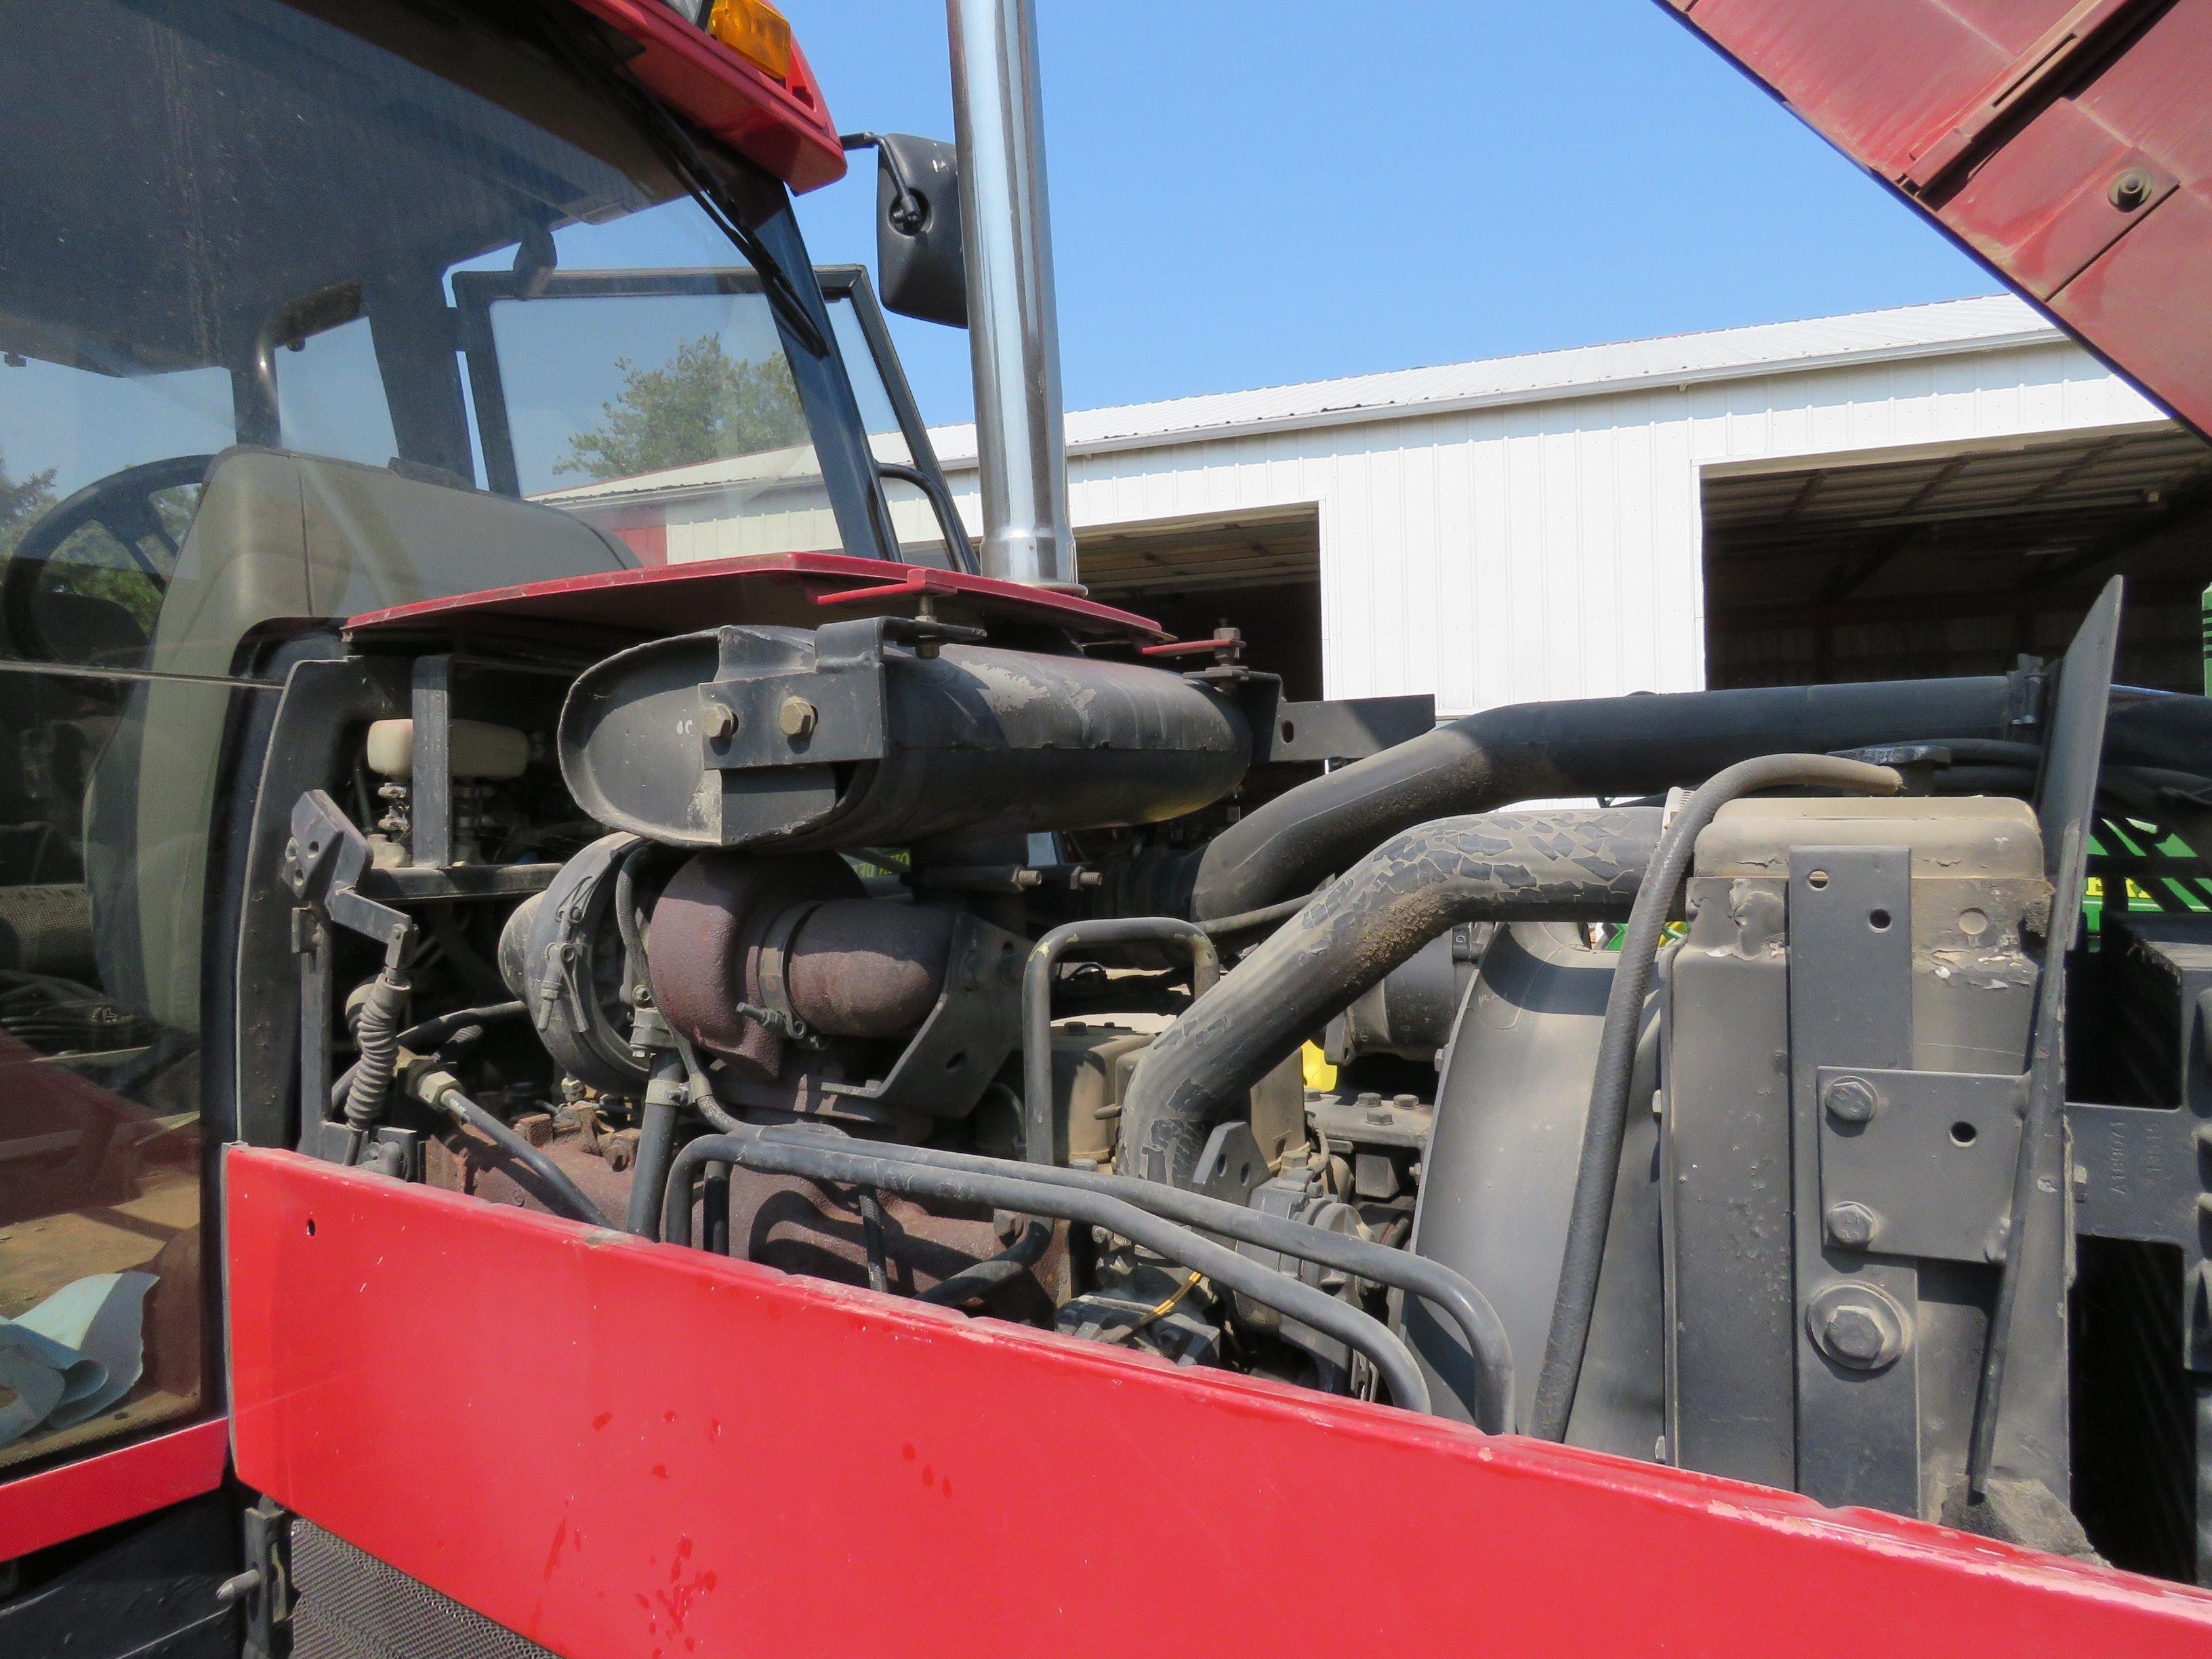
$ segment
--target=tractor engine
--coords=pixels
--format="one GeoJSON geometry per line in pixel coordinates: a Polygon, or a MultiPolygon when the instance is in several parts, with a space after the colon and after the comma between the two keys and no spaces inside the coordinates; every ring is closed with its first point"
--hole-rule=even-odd
{"type": "MultiPolygon", "coordinates": [[[[634,620],[617,588],[587,605],[467,601],[354,623],[343,651],[303,650],[275,721],[242,957],[269,967],[269,1007],[243,1015],[270,1046],[296,1030],[301,1150],[379,1172],[998,1319],[1459,1419],[2195,1577],[2204,1307],[2194,1284],[2212,935],[2203,903],[2082,908],[2097,864],[2194,823],[2206,703],[2113,690],[2114,593],[2065,660],[1992,679],[1651,696],[1492,711],[1400,743],[1299,750],[1291,734],[1332,723],[1220,649],[1163,659],[1120,614],[1047,594],[1010,604],[970,578],[805,595],[665,572],[659,592],[738,619],[687,634],[634,620]]],[[[2202,874],[2185,853],[2116,878],[2129,892],[2194,893],[2202,874]]]]}

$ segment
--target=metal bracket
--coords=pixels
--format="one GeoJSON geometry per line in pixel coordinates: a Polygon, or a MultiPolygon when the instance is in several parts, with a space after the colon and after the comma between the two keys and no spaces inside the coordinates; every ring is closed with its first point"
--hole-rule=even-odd
{"type": "Polygon", "coordinates": [[[325,914],[331,922],[383,944],[390,952],[412,939],[414,923],[405,914],[362,895],[358,886],[374,866],[367,838],[324,790],[311,790],[302,794],[294,808],[284,866],[285,878],[300,900],[325,914]]]}
{"type": "Polygon", "coordinates": [[[345,1164],[350,1152],[352,1166],[416,1184],[424,1181],[427,1153],[426,1136],[419,1131],[380,1125],[374,1127],[356,1153],[350,1146],[350,1133],[345,1122],[310,1117],[306,1127],[319,1138],[312,1154],[327,1162],[345,1164]]]}
{"type": "Polygon", "coordinates": [[[416,866],[441,869],[453,863],[454,794],[452,770],[452,729],[453,658],[448,653],[416,658],[412,669],[410,713],[414,734],[414,762],[410,806],[411,862],[416,866]]]}
{"type": "Polygon", "coordinates": [[[1425,695],[1281,702],[1273,710],[1273,720],[1257,728],[1255,760],[1264,763],[1341,762],[1364,758],[1428,732],[1436,726],[1435,698],[1425,695]]]}
{"type": "Polygon", "coordinates": [[[883,1077],[864,1084],[826,1079],[820,1085],[823,1094],[881,1110],[916,1112],[939,1118],[962,1115],[972,1106],[1016,1046],[1020,1028],[1021,974],[1030,951],[1028,940],[963,914],[954,931],[945,981],[933,1011],[883,1077]]]}
{"type": "Polygon", "coordinates": [[[1792,1144],[1797,1336],[1796,1407],[1797,1490],[1831,1505],[1862,1504],[1909,1515],[1923,1514],[1919,1352],[1911,1335],[1919,1318],[1918,1270],[1911,1261],[1868,1255],[1872,1239],[1839,1239],[1821,1205],[1827,1146],[1820,1079],[1840,1070],[1865,1077],[1862,1061],[1889,1073],[1910,1065],[1912,1041],[1910,848],[1900,847],[1796,847],[1790,851],[1788,904],[1792,1144]],[[1850,1363],[1815,1315],[1856,1317],[1869,1308],[1893,1310],[1899,1333],[1894,1350],[1877,1367],[1850,1363]]]}
{"type": "Polygon", "coordinates": [[[1887,1255],[1978,1263],[2001,1259],[2027,1092],[2027,1077],[1829,1066],[1817,1068],[1822,1216],[1832,1242],[1887,1255]]]}
{"type": "Polygon", "coordinates": [[[958,631],[941,623],[930,627],[906,618],[877,617],[825,624],[805,647],[739,627],[722,629],[716,678],[701,686],[705,769],[712,772],[881,760],[888,748],[885,647],[897,638],[939,640],[958,631]]]}
{"type": "Polygon", "coordinates": [[[289,1534],[293,1516],[265,1497],[243,1513],[245,1570],[216,1587],[216,1601],[225,1606],[243,1604],[246,1626],[240,1651],[248,1659],[275,1659],[289,1650],[289,1642],[283,1628],[291,1620],[295,1596],[290,1572],[289,1534]]]}

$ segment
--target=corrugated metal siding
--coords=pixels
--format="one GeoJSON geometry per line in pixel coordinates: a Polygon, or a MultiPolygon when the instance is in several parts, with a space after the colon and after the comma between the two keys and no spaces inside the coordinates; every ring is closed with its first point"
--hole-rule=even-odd
{"type": "MultiPolygon", "coordinates": [[[[2014,301],[2001,299],[1440,369],[1069,416],[1071,505],[1077,529],[1313,503],[1319,513],[1325,691],[1333,697],[1431,692],[1447,715],[1522,700],[1698,688],[1703,682],[1701,468],[2136,425],[2160,418],[2146,400],[2014,301]],[[1406,402],[1359,420],[1285,427],[1272,417],[1339,406],[1352,395],[1406,402]],[[1467,404],[1471,392],[1534,386],[1528,401],[1467,404]],[[1566,368],[1589,377],[1576,391],[1556,383],[1566,368]],[[1240,417],[1261,418],[1263,430],[1219,427],[1240,417]],[[1652,378],[1678,362],[1680,384],[1652,378]],[[1857,350],[1869,360],[1834,362],[1835,353],[1857,350]],[[1172,435],[1177,422],[1211,428],[1172,435]],[[1461,405],[1438,411],[1424,396],[1461,405]]],[[[672,560],[828,544],[827,514],[817,507],[747,522],[710,496],[668,501],[672,560]]],[[[980,529],[969,429],[934,434],[970,528],[980,529]]],[[[927,534],[926,508],[902,506],[902,532],[927,534]]]]}
{"type": "MultiPolygon", "coordinates": [[[[2132,425],[2159,418],[2154,408],[2079,348],[2057,341],[1983,352],[1638,391],[1462,413],[1112,450],[1071,458],[1071,510],[1081,527],[1313,501],[1320,507],[1325,679],[1333,697],[1431,691],[1447,714],[1529,699],[1698,688],[1704,674],[1699,477],[1702,467],[2132,425]]],[[[976,516],[973,471],[957,470],[953,484],[971,524],[976,516]]]]}

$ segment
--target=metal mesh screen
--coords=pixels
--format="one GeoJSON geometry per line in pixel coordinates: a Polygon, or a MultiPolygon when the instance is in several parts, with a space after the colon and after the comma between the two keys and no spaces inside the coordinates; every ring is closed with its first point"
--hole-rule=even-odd
{"type": "Polygon", "coordinates": [[[295,1593],[293,1659],[558,1659],[555,1655],[301,1518],[294,1522],[290,1535],[292,1573],[295,1593]]]}

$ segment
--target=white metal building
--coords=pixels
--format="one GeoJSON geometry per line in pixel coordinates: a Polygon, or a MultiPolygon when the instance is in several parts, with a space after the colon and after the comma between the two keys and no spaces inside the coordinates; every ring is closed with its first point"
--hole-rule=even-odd
{"type": "MultiPolygon", "coordinates": [[[[1069,414],[1069,479],[1084,579],[1095,596],[1160,618],[1185,635],[1233,621],[1297,696],[1432,692],[1443,715],[1532,698],[2002,669],[2021,652],[2058,649],[2096,586],[2117,569],[2129,574],[2136,599],[2122,674],[2140,683],[2197,686],[2197,593],[2212,574],[2212,453],[2019,301],[1994,298],[1588,348],[1069,414]]],[[[798,523],[763,519],[756,488],[717,474],[727,463],[563,492],[564,502],[627,527],[649,515],[672,561],[805,544],[798,523]]],[[[973,428],[933,434],[969,523],[976,518],[973,428]]]]}

